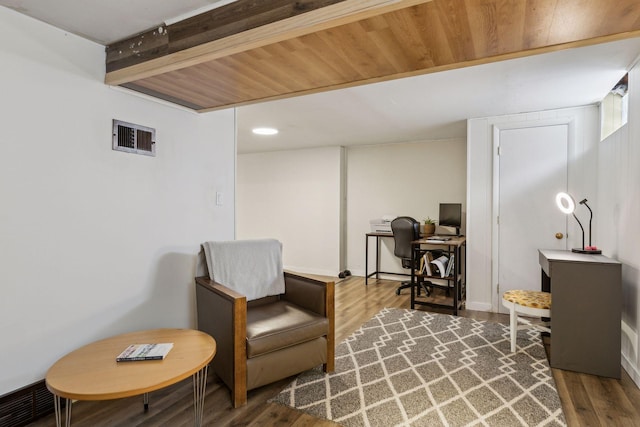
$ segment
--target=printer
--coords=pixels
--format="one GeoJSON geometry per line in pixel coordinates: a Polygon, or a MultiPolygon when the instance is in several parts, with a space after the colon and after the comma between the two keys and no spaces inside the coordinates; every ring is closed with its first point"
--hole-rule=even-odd
{"type": "Polygon", "coordinates": [[[392,233],[391,225],[391,221],[397,217],[390,215],[386,215],[381,218],[370,220],[371,232],[375,232],[392,233]]]}

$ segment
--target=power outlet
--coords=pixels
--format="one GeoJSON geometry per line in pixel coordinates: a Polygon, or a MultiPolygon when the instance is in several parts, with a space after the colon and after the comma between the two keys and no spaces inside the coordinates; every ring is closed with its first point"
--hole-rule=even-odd
{"type": "Polygon", "coordinates": [[[216,205],[218,206],[222,206],[224,202],[224,197],[222,192],[216,192],[216,205]]]}

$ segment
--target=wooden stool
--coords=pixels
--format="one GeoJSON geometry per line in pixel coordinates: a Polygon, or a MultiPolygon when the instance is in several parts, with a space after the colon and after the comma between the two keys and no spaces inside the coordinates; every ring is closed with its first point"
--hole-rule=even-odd
{"type": "Polygon", "coordinates": [[[551,294],[547,292],[523,290],[511,290],[504,293],[502,301],[503,306],[509,309],[510,313],[510,328],[511,352],[516,352],[516,339],[518,330],[530,328],[535,328],[543,331],[550,332],[550,322],[539,322],[535,323],[523,318],[517,316],[518,314],[536,317],[551,317],[551,294]]]}

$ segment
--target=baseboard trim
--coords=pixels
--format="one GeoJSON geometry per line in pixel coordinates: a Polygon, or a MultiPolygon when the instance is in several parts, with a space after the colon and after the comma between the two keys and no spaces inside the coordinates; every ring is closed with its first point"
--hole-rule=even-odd
{"type": "Polygon", "coordinates": [[[491,304],[478,302],[475,302],[467,300],[465,305],[467,309],[477,311],[491,312],[492,310],[491,304]]]}
{"type": "Polygon", "coordinates": [[[622,353],[621,358],[622,368],[627,372],[630,377],[634,382],[640,390],[640,373],[637,367],[622,353]]]}
{"type": "Polygon", "coordinates": [[[320,269],[311,268],[295,266],[287,266],[289,265],[283,267],[284,269],[292,272],[296,272],[302,274],[306,274],[317,275],[322,276],[337,277],[340,272],[337,268],[335,271],[320,269]]]}

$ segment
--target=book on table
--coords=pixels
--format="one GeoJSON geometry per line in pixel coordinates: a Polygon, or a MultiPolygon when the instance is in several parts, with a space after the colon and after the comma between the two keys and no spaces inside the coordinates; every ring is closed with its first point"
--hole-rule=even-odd
{"type": "Polygon", "coordinates": [[[432,271],[431,264],[433,260],[433,256],[431,252],[429,251],[430,252],[426,252],[423,256],[422,263],[422,267],[421,271],[428,276],[432,276],[433,275],[432,271]]]}
{"type": "Polygon", "coordinates": [[[454,273],[453,269],[455,264],[455,254],[451,254],[450,258],[447,264],[445,276],[449,277],[450,276],[454,273]]]}
{"type": "Polygon", "coordinates": [[[131,344],[116,357],[117,362],[135,361],[158,360],[163,360],[172,348],[174,343],[154,343],[152,344],[131,344]]]}
{"type": "Polygon", "coordinates": [[[437,258],[430,262],[434,267],[435,265],[435,269],[432,268],[433,276],[439,275],[439,276],[443,278],[446,277],[448,258],[446,255],[441,255],[441,256],[437,258]],[[437,275],[436,273],[437,270],[437,275]]]}

